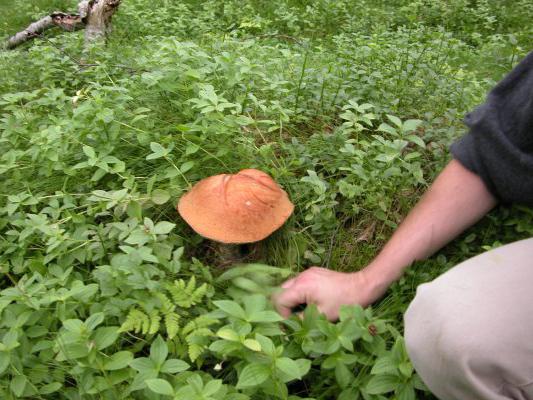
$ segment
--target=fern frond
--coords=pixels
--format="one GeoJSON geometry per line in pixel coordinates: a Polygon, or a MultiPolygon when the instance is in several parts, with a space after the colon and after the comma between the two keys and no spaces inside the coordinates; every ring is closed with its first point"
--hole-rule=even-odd
{"type": "Polygon", "coordinates": [[[136,333],[141,333],[146,334],[150,325],[150,319],[148,315],[141,311],[137,309],[131,309],[128,314],[125,320],[119,329],[119,332],[124,332],[133,331],[136,333]]]}
{"type": "Polygon", "coordinates": [[[165,321],[165,325],[167,333],[169,339],[173,339],[177,334],[179,330],[179,322],[180,316],[177,314],[173,312],[169,312],[164,315],[165,321]]]}
{"type": "Polygon", "coordinates": [[[150,323],[149,328],[147,332],[149,334],[154,334],[158,332],[159,331],[161,318],[160,314],[158,310],[154,310],[149,313],[150,323]]]}
{"type": "Polygon", "coordinates": [[[220,321],[204,315],[200,315],[202,316],[197,317],[186,324],[182,330],[182,334],[183,336],[187,336],[192,332],[199,329],[208,327],[220,321]]]}
{"type": "Polygon", "coordinates": [[[167,284],[165,287],[169,292],[175,304],[180,307],[185,308],[189,308],[194,305],[200,302],[206,294],[208,287],[206,283],[202,284],[200,287],[196,288],[196,279],[193,275],[187,283],[182,279],[174,281],[174,284],[167,284]]]}
{"type": "Polygon", "coordinates": [[[154,294],[160,302],[161,304],[161,313],[166,314],[174,311],[175,306],[174,305],[168,296],[163,293],[159,292],[157,292],[154,294]]]}

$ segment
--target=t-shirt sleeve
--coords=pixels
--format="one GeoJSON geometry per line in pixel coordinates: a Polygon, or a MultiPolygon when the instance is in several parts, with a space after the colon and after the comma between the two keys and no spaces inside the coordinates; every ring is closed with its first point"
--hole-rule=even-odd
{"type": "Polygon", "coordinates": [[[469,132],[451,145],[451,153],[463,166],[480,176],[490,191],[503,203],[519,203],[533,205],[533,51],[521,61],[501,82],[490,91],[485,102],[465,117],[465,123],[469,128],[469,132]]]}

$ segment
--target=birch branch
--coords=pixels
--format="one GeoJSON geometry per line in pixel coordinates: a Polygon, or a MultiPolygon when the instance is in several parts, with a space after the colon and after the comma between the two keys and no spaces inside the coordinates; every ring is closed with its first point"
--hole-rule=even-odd
{"type": "Polygon", "coordinates": [[[55,12],[31,24],[24,30],[9,38],[6,45],[7,49],[13,49],[21,44],[38,36],[43,32],[48,29],[56,26],[68,31],[86,28],[86,42],[104,38],[110,31],[112,17],[120,4],[121,0],[83,0],[78,3],[78,14],[72,14],[61,12],[55,12]]]}

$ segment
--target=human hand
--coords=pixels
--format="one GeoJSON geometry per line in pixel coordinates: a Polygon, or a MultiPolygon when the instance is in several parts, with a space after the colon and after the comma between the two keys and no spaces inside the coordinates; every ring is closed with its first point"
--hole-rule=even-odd
{"type": "Polygon", "coordinates": [[[273,296],[273,303],[280,314],[286,318],[290,317],[293,308],[299,305],[315,304],[320,312],[324,313],[329,320],[334,320],[338,319],[340,305],[347,305],[358,304],[365,307],[377,300],[385,290],[370,279],[365,270],[352,273],[344,273],[318,267],[312,267],[295,277],[281,284],[282,291],[273,296]]]}

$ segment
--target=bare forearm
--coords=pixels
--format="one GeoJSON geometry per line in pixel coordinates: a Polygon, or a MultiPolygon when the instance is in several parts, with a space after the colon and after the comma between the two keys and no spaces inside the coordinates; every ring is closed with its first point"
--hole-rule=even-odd
{"type": "Polygon", "coordinates": [[[374,281],[384,288],[402,275],[404,270],[414,261],[424,259],[438,250],[480,219],[498,203],[479,177],[465,168],[457,160],[452,160],[441,173],[426,193],[408,215],[377,257],[364,270],[369,277],[369,280],[374,281]]]}

